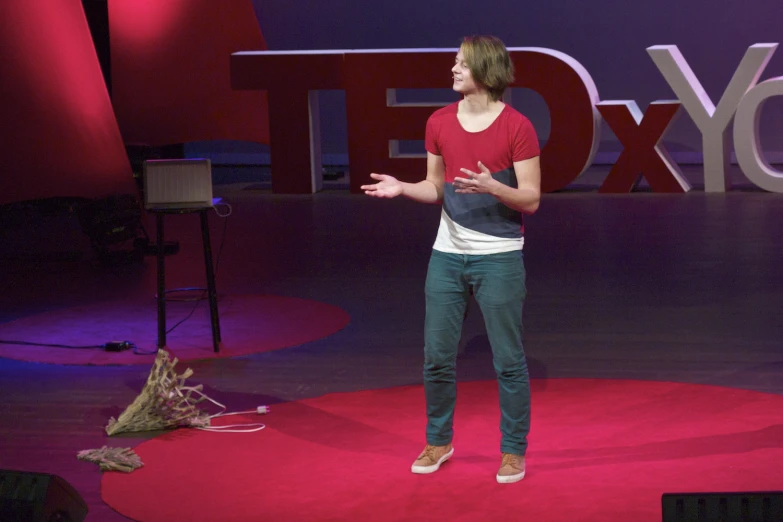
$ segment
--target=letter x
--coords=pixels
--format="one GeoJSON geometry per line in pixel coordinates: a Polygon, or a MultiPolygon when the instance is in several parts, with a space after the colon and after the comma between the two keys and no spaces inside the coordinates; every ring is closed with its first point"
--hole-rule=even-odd
{"type": "Polygon", "coordinates": [[[658,101],[651,103],[643,116],[635,101],[605,101],[596,105],[602,116],[623,145],[624,149],[599,190],[602,193],[616,193],[629,192],[637,185],[640,175],[645,177],[651,188],[655,192],[682,193],[690,190],[690,186],[683,176],[678,166],[671,158],[661,141],[681,107],[680,101],[658,101]]]}

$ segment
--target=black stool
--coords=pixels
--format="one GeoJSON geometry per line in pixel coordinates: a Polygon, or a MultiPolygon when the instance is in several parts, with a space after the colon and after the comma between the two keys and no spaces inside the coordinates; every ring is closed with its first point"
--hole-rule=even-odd
{"type": "Polygon", "coordinates": [[[157,288],[158,310],[158,330],[157,349],[166,348],[166,313],[165,288],[164,216],[172,214],[187,214],[198,213],[200,218],[206,273],[208,295],[210,310],[214,352],[219,352],[221,340],[217,301],[217,293],[215,284],[212,253],[209,231],[207,212],[213,207],[202,207],[198,208],[148,208],[147,211],[156,215],[157,241],[157,288]]]}

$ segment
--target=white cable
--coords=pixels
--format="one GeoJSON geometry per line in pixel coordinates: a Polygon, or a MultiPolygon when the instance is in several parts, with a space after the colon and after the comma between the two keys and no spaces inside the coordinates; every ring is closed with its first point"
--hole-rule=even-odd
{"type": "Polygon", "coordinates": [[[232,214],[232,208],[230,204],[223,202],[219,203],[213,207],[216,213],[219,217],[226,218],[232,214]],[[223,214],[221,214],[218,210],[218,206],[224,206],[228,207],[228,209],[227,213],[223,214]]]}
{"type": "MultiPolygon", "coordinates": [[[[250,414],[254,413],[259,414],[266,414],[270,411],[268,406],[264,405],[257,407],[256,410],[250,410],[238,412],[225,412],[226,406],[216,401],[194,387],[182,387],[176,389],[179,396],[185,397],[181,390],[185,390],[198,394],[205,399],[220,407],[224,411],[208,416],[210,420],[218,417],[231,415],[250,414]]],[[[263,424],[257,423],[252,423],[248,424],[242,424],[219,426],[196,427],[198,430],[229,433],[250,433],[259,431],[267,427],[263,424]],[[226,429],[229,428],[239,428],[237,427],[248,428],[240,430],[226,429]]]]}
{"type": "Polygon", "coordinates": [[[203,431],[208,431],[228,433],[249,433],[256,432],[262,430],[266,427],[264,424],[246,424],[242,425],[232,425],[220,426],[200,427],[196,428],[203,431]],[[234,428],[238,427],[249,428],[253,426],[257,426],[252,429],[244,429],[240,430],[228,429],[226,428],[234,428]]]}

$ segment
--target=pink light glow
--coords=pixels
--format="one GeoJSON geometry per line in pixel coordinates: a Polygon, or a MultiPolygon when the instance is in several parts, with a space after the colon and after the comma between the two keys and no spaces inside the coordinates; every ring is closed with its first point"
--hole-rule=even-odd
{"type": "Polygon", "coordinates": [[[156,46],[165,45],[172,41],[172,36],[180,31],[183,24],[188,23],[187,11],[196,7],[193,2],[182,0],[109,0],[110,8],[112,38],[117,38],[124,41],[138,51],[152,51],[156,46]]]}
{"type": "Polygon", "coordinates": [[[112,99],[117,120],[126,142],[156,145],[202,140],[241,140],[267,143],[269,138],[266,94],[259,91],[233,91],[230,84],[230,56],[234,51],[266,49],[251,0],[109,0],[112,82],[112,99]]]}
{"type": "Polygon", "coordinates": [[[77,0],[0,2],[0,76],[4,79],[0,88],[0,116],[5,124],[13,129],[0,144],[6,174],[0,181],[0,203],[54,196],[74,196],[91,197],[113,192],[130,192],[135,190],[128,161],[81,3],[77,0]]]}

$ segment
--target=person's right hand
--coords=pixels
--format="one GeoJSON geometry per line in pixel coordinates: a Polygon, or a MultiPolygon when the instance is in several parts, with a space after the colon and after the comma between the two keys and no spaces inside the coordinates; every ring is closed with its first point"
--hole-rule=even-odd
{"type": "Polygon", "coordinates": [[[393,198],[398,196],[402,193],[403,187],[401,182],[392,176],[383,174],[370,173],[370,177],[378,181],[378,183],[370,185],[364,185],[360,187],[367,195],[380,198],[393,198]]]}

